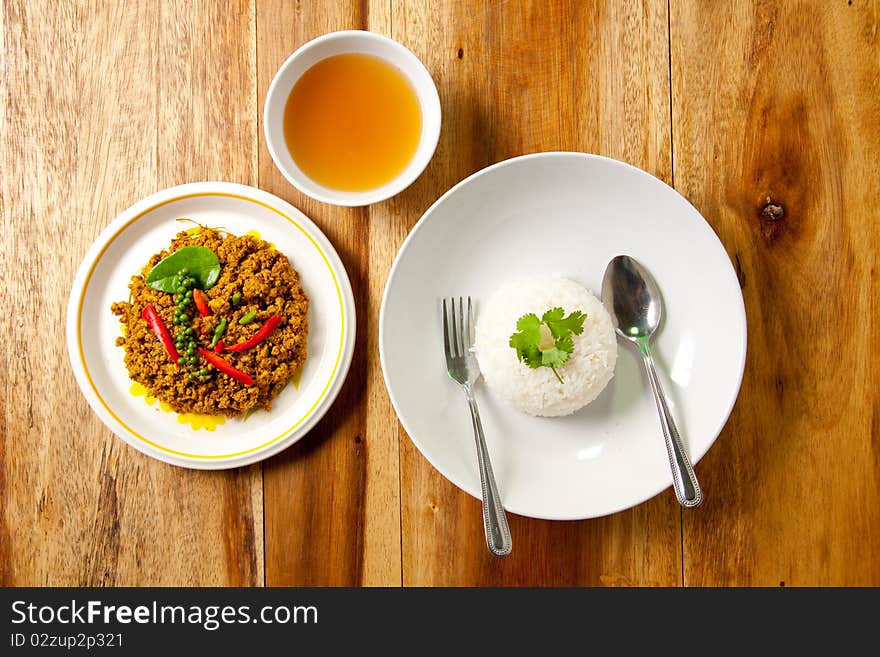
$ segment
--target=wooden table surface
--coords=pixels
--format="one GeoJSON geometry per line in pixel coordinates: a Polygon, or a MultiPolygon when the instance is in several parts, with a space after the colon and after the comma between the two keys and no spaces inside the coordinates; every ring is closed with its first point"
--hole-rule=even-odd
{"type": "Polygon", "coordinates": [[[0,124],[2,161],[0,291],[0,583],[8,585],[880,585],[880,357],[872,329],[880,313],[877,252],[880,247],[880,3],[863,0],[768,1],[462,0],[64,2],[5,0],[0,5],[0,124]],[[670,490],[633,509],[589,522],[553,522],[511,517],[515,548],[508,560],[493,560],[484,549],[479,504],[432,469],[398,425],[383,384],[377,347],[379,302],[393,257],[408,231],[431,203],[457,181],[495,161],[543,149],[589,151],[629,161],[673,185],[699,209],[721,238],[739,275],[748,314],[749,354],[739,401],[721,437],[697,467],[707,498],[701,509],[682,513],[670,490]],[[325,419],[297,445],[262,464],[227,472],[191,472],[148,459],[113,436],[89,409],[71,374],[64,339],[65,306],[75,269],[102,228],[134,201],[168,186],[199,180],[226,180],[257,186],[288,200],[316,221],[338,249],[352,280],[359,312],[356,356],[343,392],[325,419]],[[261,109],[269,82],[282,61],[298,46],[321,33],[348,28],[368,29],[399,39],[422,59],[438,84],[444,116],[441,140],[432,162],[416,184],[390,201],[359,209],[336,208],[310,200],[287,184],[269,157],[262,132],[261,109]]]}

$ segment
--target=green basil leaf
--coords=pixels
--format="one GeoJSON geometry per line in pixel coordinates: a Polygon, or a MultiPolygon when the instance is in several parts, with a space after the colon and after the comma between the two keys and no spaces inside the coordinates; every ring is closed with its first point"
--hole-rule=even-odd
{"type": "Polygon", "coordinates": [[[185,268],[196,279],[198,287],[203,290],[207,290],[217,282],[220,272],[220,264],[217,255],[210,249],[200,246],[186,246],[176,251],[160,261],[147,275],[146,282],[152,288],[169,293],[175,293],[178,283],[178,276],[181,270],[185,268]]]}

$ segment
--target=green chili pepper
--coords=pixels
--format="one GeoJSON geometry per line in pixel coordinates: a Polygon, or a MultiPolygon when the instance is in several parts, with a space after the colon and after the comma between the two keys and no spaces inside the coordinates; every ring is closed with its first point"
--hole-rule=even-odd
{"type": "Polygon", "coordinates": [[[223,318],[215,329],[212,340],[210,344],[210,348],[214,348],[218,342],[222,337],[225,333],[228,323],[226,318],[223,318]]]}
{"type": "Polygon", "coordinates": [[[239,325],[246,325],[252,322],[256,318],[257,314],[257,310],[252,310],[238,320],[239,325]]]}

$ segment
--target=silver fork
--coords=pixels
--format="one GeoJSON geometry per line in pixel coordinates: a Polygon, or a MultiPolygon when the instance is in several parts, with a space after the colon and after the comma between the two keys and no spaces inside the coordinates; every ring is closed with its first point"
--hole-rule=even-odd
{"type": "Polygon", "coordinates": [[[444,343],[447,368],[450,378],[461,386],[465,393],[471,413],[481,479],[483,520],[487,544],[491,553],[498,557],[508,556],[512,548],[510,531],[493,472],[476,401],[473,392],[473,386],[480,376],[479,365],[471,349],[474,341],[474,325],[471,298],[467,298],[467,313],[465,314],[463,300],[459,297],[457,315],[455,299],[450,299],[451,312],[447,312],[447,300],[443,300],[443,321],[444,343]]]}

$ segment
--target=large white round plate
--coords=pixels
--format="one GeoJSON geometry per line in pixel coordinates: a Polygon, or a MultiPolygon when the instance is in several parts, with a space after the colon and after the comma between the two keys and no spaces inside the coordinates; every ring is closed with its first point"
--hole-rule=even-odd
{"type": "MultiPolygon", "coordinates": [[[[425,213],[400,250],[387,283],[380,316],[380,352],[385,381],[398,416],[411,439],[430,463],[458,487],[478,497],[480,486],[470,418],[462,391],[446,376],[440,320],[440,298],[471,294],[479,307],[502,283],[519,276],[557,274],[573,278],[598,295],[605,265],[617,254],[633,255],[653,273],[664,296],[666,314],[654,345],[666,390],[693,462],[699,461],[715,440],[731,412],[741,383],[746,351],[746,325],[743,301],[735,272],[720,241],[699,213],[673,189],[640,169],[607,158],[577,153],[542,153],[507,160],[478,172],[451,189],[425,213]]],[[[605,515],[636,505],[671,485],[671,476],[657,414],[634,348],[620,342],[615,378],[594,403],[566,418],[535,418],[519,414],[492,396],[483,382],[477,383],[477,395],[494,470],[506,509],[517,514],[550,519],[581,519],[605,515]]]]}
{"type": "Polygon", "coordinates": [[[355,332],[355,308],[349,280],[339,257],[323,233],[297,209],[273,195],[248,186],[222,182],[191,183],[167,189],[142,200],[123,212],[103,231],[87,253],[75,277],[68,306],[67,337],[69,355],[76,379],[93,410],[114,433],[143,453],[169,463],[192,468],[215,469],[238,467],[261,460],[286,448],[309,431],[331,405],[343,383],[353,355],[355,332]],[[131,382],[123,362],[124,350],[114,344],[120,333],[119,319],[110,312],[111,303],[128,298],[128,282],[152,255],[167,247],[174,235],[191,225],[175,221],[183,216],[204,225],[223,228],[238,236],[254,229],[287,256],[300,275],[302,286],[310,298],[308,354],[298,387],[289,384],[274,401],[272,411],[253,413],[247,420],[231,419],[209,432],[180,422],[178,416],[131,394],[131,382]]]}

